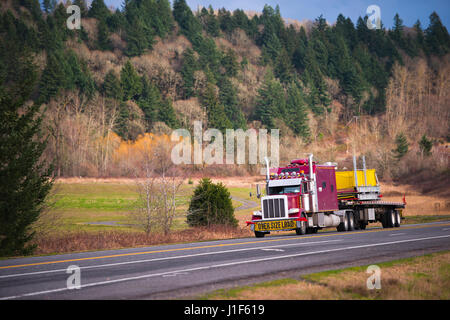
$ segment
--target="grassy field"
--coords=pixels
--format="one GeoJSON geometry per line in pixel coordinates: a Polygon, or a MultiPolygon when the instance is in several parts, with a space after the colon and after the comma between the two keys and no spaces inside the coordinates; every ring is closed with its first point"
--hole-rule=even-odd
{"type": "MultiPolygon", "coordinates": [[[[125,230],[131,231],[137,228],[133,226],[132,213],[135,207],[138,196],[136,185],[132,182],[125,181],[124,183],[100,181],[102,182],[87,182],[83,183],[73,182],[68,183],[64,182],[57,182],[54,187],[50,201],[51,205],[50,212],[57,221],[58,219],[57,230],[72,231],[125,230]]],[[[194,190],[195,184],[186,184],[182,186],[178,195],[178,203],[177,214],[174,224],[174,229],[179,230],[187,228],[186,219],[186,214],[188,207],[190,198],[194,190]]],[[[243,204],[239,199],[256,201],[255,197],[249,198],[250,187],[229,187],[229,191],[234,199],[232,200],[233,206],[237,209],[243,204]]],[[[250,216],[252,209],[245,210],[236,210],[236,217],[242,222],[250,216]]]]}
{"type": "Polygon", "coordinates": [[[450,299],[450,252],[446,251],[423,256],[392,261],[377,264],[381,271],[380,276],[381,289],[368,290],[367,285],[367,279],[371,274],[367,273],[367,266],[349,268],[310,274],[295,278],[288,278],[228,289],[223,289],[195,298],[200,299],[210,299],[257,300],[262,299],[267,300],[324,299],[328,300],[373,299],[389,300],[404,299],[450,299]]]}

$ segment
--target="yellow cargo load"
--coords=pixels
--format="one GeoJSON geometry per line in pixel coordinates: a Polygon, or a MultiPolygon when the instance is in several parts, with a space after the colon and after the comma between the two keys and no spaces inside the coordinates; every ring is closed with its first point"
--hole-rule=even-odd
{"type": "MultiPolygon", "coordinates": [[[[336,186],[337,190],[344,190],[353,189],[355,186],[354,171],[336,171],[336,186]]],[[[366,169],[367,182],[367,186],[377,186],[377,180],[376,176],[375,169],[366,169]]],[[[364,171],[362,170],[357,170],[358,186],[365,186],[364,171]]]]}

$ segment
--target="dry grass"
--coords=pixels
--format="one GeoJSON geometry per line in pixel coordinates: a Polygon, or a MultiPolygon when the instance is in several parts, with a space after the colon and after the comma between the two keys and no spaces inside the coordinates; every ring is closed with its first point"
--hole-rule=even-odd
{"type": "Polygon", "coordinates": [[[191,228],[179,231],[175,231],[166,236],[162,234],[153,234],[147,235],[142,232],[109,231],[91,232],[73,232],[65,234],[48,235],[35,241],[38,246],[35,254],[59,254],[71,252],[103,250],[117,249],[130,247],[149,246],[155,245],[199,241],[204,241],[220,239],[227,239],[250,236],[250,230],[242,228],[235,228],[224,226],[212,226],[208,227],[203,227],[191,228]]]}
{"type": "Polygon", "coordinates": [[[378,264],[381,269],[381,289],[367,290],[367,280],[370,274],[366,273],[367,266],[319,273],[305,276],[300,279],[283,279],[255,285],[227,290],[220,290],[206,296],[210,299],[277,300],[291,300],[295,299],[306,300],[324,299],[329,300],[346,299],[379,299],[388,300],[411,299],[450,299],[450,252],[442,253],[378,264]]]}
{"type": "Polygon", "coordinates": [[[383,201],[391,201],[402,202],[403,195],[405,195],[407,204],[403,214],[405,216],[435,215],[450,215],[450,198],[446,192],[442,193],[435,192],[431,193],[424,193],[414,185],[396,185],[383,182],[382,187],[383,201]]]}

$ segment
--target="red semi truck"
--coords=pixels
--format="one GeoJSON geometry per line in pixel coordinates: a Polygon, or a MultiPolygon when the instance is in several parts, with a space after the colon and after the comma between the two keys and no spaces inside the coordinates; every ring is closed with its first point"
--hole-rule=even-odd
{"type": "Polygon", "coordinates": [[[375,171],[366,169],[364,156],[362,170],[356,169],[356,157],[353,158],[354,171],[337,171],[336,164],[328,163],[322,165],[316,164],[313,160],[313,154],[306,159],[295,159],[287,166],[270,169],[266,158],[266,195],[262,197],[258,186],[257,195],[261,200],[261,210],[253,212],[251,221],[247,221],[256,237],[263,237],[272,231],[278,231],[295,230],[298,235],[309,233],[315,233],[320,229],[330,227],[336,227],[338,231],[364,230],[369,223],[380,221],[384,228],[399,227],[402,219],[402,211],[405,207],[405,203],[390,202],[382,201],[379,184],[375,171]]]}

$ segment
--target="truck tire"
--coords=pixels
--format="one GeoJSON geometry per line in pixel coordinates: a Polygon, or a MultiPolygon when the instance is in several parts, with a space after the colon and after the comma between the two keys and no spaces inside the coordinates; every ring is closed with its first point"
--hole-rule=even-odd
{"type": "Polygon", "coordinates": [[[344,220],[344,221],[340,223],[337,227],[337,231],[339,232],[343,232],[348,231],[348,221],[346,213],[343,220],[344,220]]]}
{"type": "Polygon", "coordinates": [[[401,223],[401,219],[400,212],[398,210],[394,210],[395,220],[395,227],[400,227],[401,223]]]}
{"type": "Polygon", "coordinates": [[[382,217],[382,224],[383,228],[391,228],[395,226],[396,219],[394,210],[390,209],[389,209],[385,211],[382,217]]]}
{"type": "Polygon", "coordinates": [[[394,210],[390,210],[389,214],[388,215],[388,219],[389,219],[388,223],[388,227],[391,228],[395,227],[396,223],[396,215],[394,210]]]}
{"type": "Polygon", "coordinates": [[[255,237],[258,238],[263,238],[265,236],[265,232],[255,231],[254,234],[255,232],[255,237]]]}
{"type": "Polygon", "coordinates": [[[304,221],[300,221],[300,228],[296,228],[295,231],[296,229],[296,234],[299,235],[305,235],[307,232],[306,222],[304,221]]]}
{"type": "Polygon", "coordinates": [[[307,234],[313,234],[317,233],[319,228],[315,227],[308,227],[306,231],[307,234]]]}
{"type": "Polygon", "coordinates": [[[347,212],[346,215],[347,215],[348,223],[348,231],[352,231],[355,230],[355,225],[354,216],[352,212],[347,212]]]}

